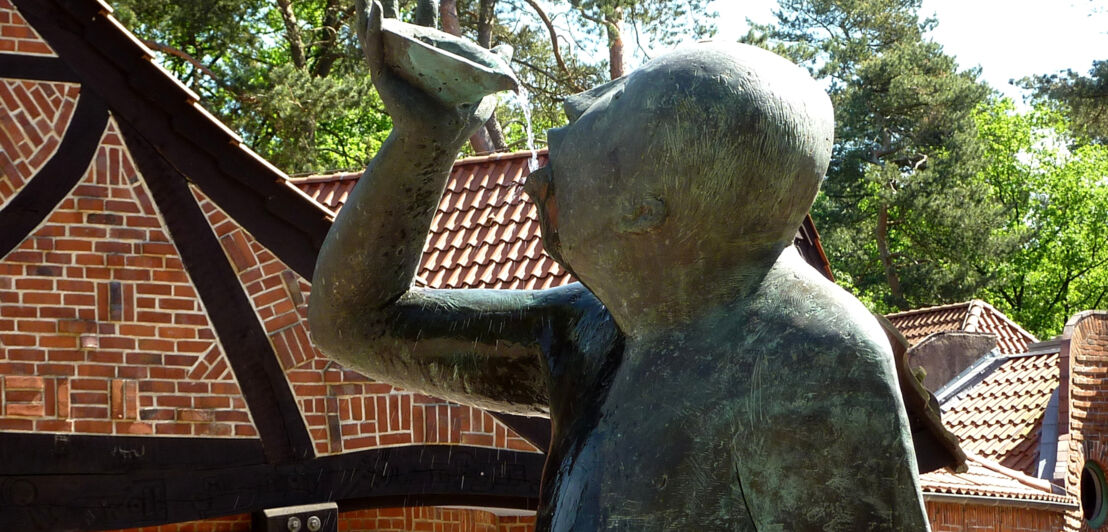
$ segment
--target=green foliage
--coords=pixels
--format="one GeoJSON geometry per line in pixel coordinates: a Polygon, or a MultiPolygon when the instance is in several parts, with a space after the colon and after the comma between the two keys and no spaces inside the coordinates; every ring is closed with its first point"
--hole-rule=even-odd
{"type": "Polygon", "coordinates": [[[1036,76],[1022,80],[1020,84],[1025,88],[1032,89],[1035,98],[1039,100],[1049,100],[1057,102],[1064,106],[1070,118],[1071,129],[1074,134],[1101,144],[1108,144],[1108,60],[1095,61],[1087,77],[1070,70],[1056,74],[1036,76]]]}
{"type": "Polygon", "coordinates": [[[919,0],[781,0],[776,25],[754,28],[768,37],[764,45],[790,56],[827,83],[836,112],[836,138],[832,162],[813,213],[831,263],[842,283],[882,312],[966,299],[988,282],[990,273],[978,267],[986,258],[1005,253],[1015,242],[1000,230],[1000,209],[978,177],[979,148],[971,112],[988,94],[976,71],[959,71],[953,58],[922,36],[935,22],[918,18],[919,0]]]}
{"type": "Polygon", "coordinates": [[[1108,240],[1104,237],[1103,228],[1108,227],[1108,146],[1088,144],[1072,147],[1069,120],[1059,110],[1043,104],[1025,113],[1016,112],[1011,100],[993,100],[974,115],[985,144],[982,175],[1006,210],[1004,231],[1021,242],[1018,250],[1010,256],[991,262],[995,280],[982,292],[982,297],[992,302],[1016,321],[1044,339],[1060,332],[1066,320],[1075,312],[1103,307],[1108,301],[1108,240]]]}
{"type": "Polygon", "coordinates": [[[120,20],[162,54],[161,63],[200,95],[203,105],[240,134],[255,151],[289,173],[361,168],[386,135],[391,123],[377,99],[348,21],[353,13],[352,0],[299,0],[292,4],[291,31],[277,3],[267,0],[194,0],[187,2],[158,2],[147,0],[116,0],[112,3],[120,20]]]}

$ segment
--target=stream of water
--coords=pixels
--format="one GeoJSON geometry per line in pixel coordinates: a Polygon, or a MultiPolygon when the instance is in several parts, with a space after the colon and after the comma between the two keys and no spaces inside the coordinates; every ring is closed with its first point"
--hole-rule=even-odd
{"type": "Polygon", "coordinates": [[[521,83],[515,93],[513,99],[517,105],[519,105],[523,114],[527,148],[532,155],[528,161],[528,173],[532,172],[538,168],[538,161],[537,152],[533,130],[531,109],[529,103],[529,94],[521,83]]]}

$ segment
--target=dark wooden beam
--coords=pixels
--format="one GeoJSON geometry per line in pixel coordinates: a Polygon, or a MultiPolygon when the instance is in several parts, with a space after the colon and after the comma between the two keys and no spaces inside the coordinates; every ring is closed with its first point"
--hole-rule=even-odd
{"type": "Polygon", "coordinates": [[[552,427],[550,418],[524,416],[490,411],[489,413],[495,418],[499,420],[544,453],[548,451],[552,437],[552,427]]]}
{"type": "Polygon", "coordinates": [[[263,464],[198,471],[187,468],[119,474],[76,475],[0,475],[0,530],[98,530],[148,526],[250,512],[268,508],[335,501],[345,510],[361,508],[439,505],[469,505],[522,509],[536,508],[544,455],[465,446],[432,445],[374,449],[324,457],[296,464],[263,464]]]}
{"type": "Polygon", "coordinates": [[[0,78],[21,79],[55,82],[79,82],[79,78],[61,59],[54,57],[32,56],[6,53],[0,55],[0,78]]]}
{"type": "Polygon", "coordinates": [[[195,471],[265,464],[260,440],[252,438],[155,437],[127,437],[108,435],[32,433],[10,433],[0,433],[0,476],[71,475],[93,475],[130,473],[166,470],[191,470],[195,471]]]}
{"type": "Polygon", "coordinates": [[[54,209],[76,185],[84,175],[95,153],[108,120],[108,112],[104,102],[91,92],[82,90],[69,126],[54,155],[0,212],[0,257],[5,256],[22,242],[54,209]]]}
{"type": "Polygon", "coordinates": [[[130,38],[99,11],[99,3],[91,0],[13,0],[18,9],[76,74],[84,85],[102,96],[118,120],[129,123],[142,134],[167,161],[185,175],[260,242],[304,278],[311,279],[316,255],[330,225],[329,214],[284,182],[280,173],[241,148],[233,135],[205,115],[195,104],[195,96],[165,75],[151,60],[143,46],[130,38]]]}
{"type": "Polygon", "coordinates": [[[292,392],[272,346],[251,302],[199,205],[190,191],[187,179],[172,166],[130,125],[122,123],[123,137],[162,215],[223,347],[251,414],[269,462],[283,462],[308,459],[314,456],[314,447],[292,392]]]}

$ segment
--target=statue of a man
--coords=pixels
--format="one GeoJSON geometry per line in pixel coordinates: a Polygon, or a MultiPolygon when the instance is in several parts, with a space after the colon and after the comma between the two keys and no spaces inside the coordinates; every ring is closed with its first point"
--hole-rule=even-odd
{"type": "Polygon", "coordinates": [[[569,125],[549,131],[550,164],[527,177],[526,190],[539,208],[545,249],[581,283],[542,291],[435,290],[411,287],[427,231],[456,153],[493,110],[494,97],[450,107],[401,78],[383,59],[380,7],[373,5],[359,24],[373,79],[395,126],[335,222],[317,262],[310,313],[312,335],[326,355],[384,382],[483,408],[529,415],[549,415],[553,424],[538,521],[539,530],[928,530],[909,427],[888,341],[877,322],[859,302],[805,264],[791,244],[829,162],[834,122],[829,98],[804,71],[770,52],[735,44],[700,43],[666,54],[628,75],[565,100],[569,125]]]}

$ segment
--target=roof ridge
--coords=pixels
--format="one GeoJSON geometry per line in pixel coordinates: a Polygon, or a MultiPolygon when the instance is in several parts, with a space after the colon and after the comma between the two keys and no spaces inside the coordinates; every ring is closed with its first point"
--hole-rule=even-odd
{"type": "Polygon", "coordinates": [[[1009,477],[1027,486],[1053,494],[1052,484],[1048,480],[1032,477],[1022,472],[1007,467],[993,460],[974,454],[967,457],[973,459],[986,468],[995,472],[1009,477]]]}
{"type": "Polygon", "coordinates": [[[518,158],[529,158],[533,152],[535,156],[542,156],[548,154],[548,147],[534,150],[521,150],[510,152],[496,152],[488,154],[462,158],[455,161],[455,166],[469,164],[478,164],[491,161],[517,159],[518,158]]]}
{"type": "Polygon", "coordinates": [[[894,313],[886,314],[885,317],[889,319],[904,317],[921,313],[932,312],[939,310],[944,310],[956,308],[960,306],[967,306],[972,304],[972,300],[970,301],[944,304],[927,307],[923,307],[894,313]]]}
{"type": "Polygon", "coordinates": [[[1002,312],[986,301],[975,299],[972,302],[975,302],[991,313],[1000,318],[1007,324],[1015,328],[1020,333],[1024,335],[1032,342],[1029,343],[1039,343],[1040,341],[1037,337],[1022,327],[1002,312]]]}
{"type": "Polygon", "coordinates": [[[363,172],[359,171],[354,171],[350,172],[334,172],[326,174],[310,174],[306,175],[300,174],[287,176],[288,181],[295,184],[305,184],[340,181],[351,180],[355,180],[361,177],[363,172]]]}

